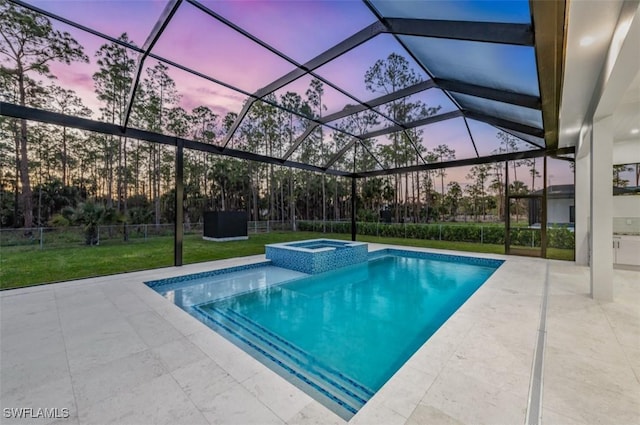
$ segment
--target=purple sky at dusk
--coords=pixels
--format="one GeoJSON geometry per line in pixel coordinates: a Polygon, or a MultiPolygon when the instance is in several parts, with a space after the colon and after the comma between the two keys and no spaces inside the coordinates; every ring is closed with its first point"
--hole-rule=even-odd
{"type": "MultiPolygon", "coordinates": [[[[360,0],[313,1],[297,0],[253,1],[200,1],[206,6],[267,43],[299,63],[303,63],[375,21],[375,17],[360,0]]],[[[294,66],[184,1],[152,51],[156,54],[228,83],[248,92],[253,92],[292,70],[294,66]]],[[[27,0],[31,4],[60,15],[114,37],[126,32],[137,45],[142,45],[165,6],[166,1],[120,0],[27,0]]],[[[402,53],[411,63],[417,74],[424,79],[428,78],[391,35],[381,35],[316,70],[318,74],[364,101],[380,96],[365,89],[364,72],[379,59],[384,59],[392,52],[402,53]]],[[[169,73],[176,83],[182,106],[188,111],[205,104],[222,117],[228,112],[240,112],[245,95],[170,67],[169,73]]],[[[95,111],[93,118],[98,119],[99,103],[95,96],[92,75],[97,69],[95,53],[106,41],[63,24],[56,23],[57,27],[68,32],[83,45],[90,60],[88,64],[74,63],[70,66],[54,64],[51,71],[58,77],[56,84],[76,91],[86,105],[95,111]]],[[[456,149],[457,158],[474,157],[475,153],[462,119],[455,119],[424,127],[423,143],[429,150],[439,144],[447,144],[456,149]]],[[[487,155],[498,146],[493,127],[469,120],[469,124],[480,155],[487,155]]],[[[325,85],[326,113],[336,112],[354,101],[325,85]]],[[[452,110],[453,106],[443,93],[434,89],[418,95],[431,106],[443,105],[440,113],[452,110]]],[[[311,77],[305,76],[277,92],[295,91],[304,97],[311,77]]],[[[463,180],[467,170],[450,170],[453,179],[463,180]]],[[[568,183],[574,179],[565,172],[556,172],[568,183]]],[[[146,67],[152,67],[156,62],[147,58],[146,67]]],[[[386,143],[381,137],[378,143],[386,143]]]]}

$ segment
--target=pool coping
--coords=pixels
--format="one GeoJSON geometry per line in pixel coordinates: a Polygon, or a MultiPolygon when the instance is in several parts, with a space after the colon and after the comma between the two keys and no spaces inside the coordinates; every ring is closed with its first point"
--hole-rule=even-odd
{"type": "Polygon", "coordinates": [[[188,274],[161,279],[156,279],[144,282],[149,288],[161,288],[162,286],[169,285],[180,282],[184,282],[208,277],[217,276],[239,271],[243,271],[273,265],[270,260],[260,262],[252,263],[244,265],[240,265],[224,268],[201,272],[188,274]]]}
{"type": "Polygon", "coordinates": [[[336,239],[322,238],[317,238],[315,239],[310,239],[301,241],[285,242],[278,243],[272,244],[265,244],[265,250],[267,247],[282,248],[288,250],[309,253],[316,253],[332,251],[336,250],[336,247],[329,247],[313,249],[293,246],[292,244],[301,243],[308,243],[324,241],[338,242],[344,245],[344,247],[355,247],[359,246],[368,245],[368,242],[348,241],[336,239]]]}

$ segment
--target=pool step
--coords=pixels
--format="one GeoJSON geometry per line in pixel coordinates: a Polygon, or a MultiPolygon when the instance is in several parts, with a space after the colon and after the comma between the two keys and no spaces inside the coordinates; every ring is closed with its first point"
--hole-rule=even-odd
{"type": "Polygon", "coordinates": [[[353,415],[363,406],[374,393],[352,379],[337,371],[320,363],[307,353],[246,317],[231,310],[206,306],[206,310],[196,306],[198,312],[214,322],[223,330],[258,352],[297,378],[310,386],[332,402],[353,415]]]}
{"type": "Polygon", "coordinates": [[[242,323],[246,328],[250,329],[260,335],[266,336],[271,343],[275,342],[278,347],[285,350],[291,355],[299,358],[306,362],[305,366],[312,367],[318,370],[323,376],[327,377],[357,397],[364,403],[373,396],[374,392],[351,378],[321,362],[316,359],[303,350],[277,335],[245,316],[233,310],[228,309],[223,312],[229,316],[242,323]]]}

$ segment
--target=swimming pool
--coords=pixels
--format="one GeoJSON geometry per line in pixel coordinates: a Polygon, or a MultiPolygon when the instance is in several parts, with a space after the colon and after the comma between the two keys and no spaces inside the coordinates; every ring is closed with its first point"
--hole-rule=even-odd
{"type": "MultiPolygon", "coordinates": [[[[451,315],[473,294],[500,265],[502,261],[394,250],[384,250],[371,254],[370,261],[330,272],[300,277],[283,276],[279,282],[235,295],[202,301],[192,296],[188,307],[182,302],[183,308],[292,382],[345,419],[352,417],[366,402],[451,315]]],[[[177,287],[165,292],[162,284],[153,288],[168,297],[177,287]]]]}

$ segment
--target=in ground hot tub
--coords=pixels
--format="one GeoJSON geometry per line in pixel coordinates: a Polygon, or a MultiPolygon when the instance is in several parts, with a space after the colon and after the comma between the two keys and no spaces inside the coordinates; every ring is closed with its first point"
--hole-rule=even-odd
{"type": "Polygon", "coordinates": [[[309,240],[266,245],[266,258],[272,261],[273,265],[310,274],[316,274],[367,261],[368,257],[368,247],[366,243],[327,239],[315,239],[309,240]]]}

